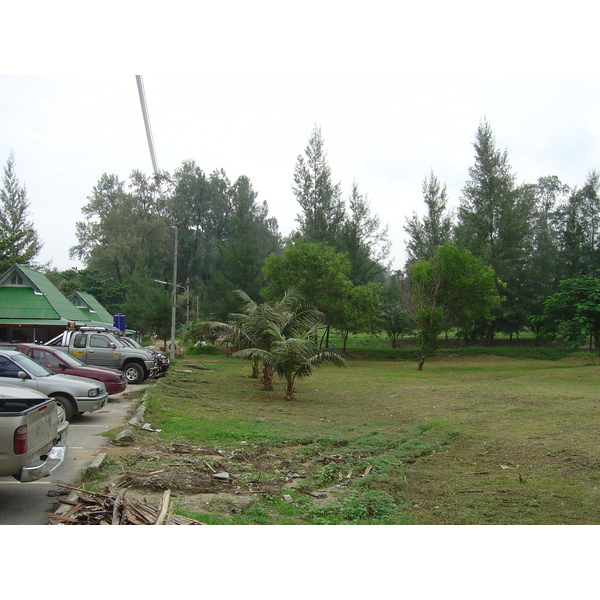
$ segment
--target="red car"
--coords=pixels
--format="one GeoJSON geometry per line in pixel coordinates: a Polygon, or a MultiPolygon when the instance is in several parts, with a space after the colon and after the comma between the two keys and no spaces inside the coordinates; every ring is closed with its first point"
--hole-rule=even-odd
{"type": "Polygon", "coordinates": [[[10,343],[2,342],[0,346],[7,349],[16,350],[27,355],[53,372],[59,374],[65,374],[88,378],[103,382],[109,395],[117,394],[125,390],[127,383],[125,375],[122,371],[106,367],[86,365],[74,357],[60,350],[49,346],[27,343],[10,343]]]}

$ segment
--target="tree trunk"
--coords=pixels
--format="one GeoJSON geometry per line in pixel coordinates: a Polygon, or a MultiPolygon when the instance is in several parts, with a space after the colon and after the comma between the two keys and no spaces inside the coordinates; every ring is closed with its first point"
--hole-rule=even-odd
{"type": "Polygon", "coordinates": [[[418,364],[418,371],[422,371],[423,367],[426,358],[427,357],[423,354],[418,364]]]}
{"type": "Polygon", "coordinates": [[[259,377],[259,364],[258,360],[253,360],[252,365],[252,371],[251,378],[256,379],[260,378],[259,377]]]}
{"type": "Polygon", "coordinates": [[[286,389],[285,398],[285,400],[293,400],[294,398],[294,393],[295,391],[293,381],[292,382],[288,382],[286,389]]]}
{"type": "Polygon", "coordinates": [[[273,371],[272,367],[268,364],[264,363],[263,366],[263,374],[262,381],[265,391],[273,391],[273,371]]]}

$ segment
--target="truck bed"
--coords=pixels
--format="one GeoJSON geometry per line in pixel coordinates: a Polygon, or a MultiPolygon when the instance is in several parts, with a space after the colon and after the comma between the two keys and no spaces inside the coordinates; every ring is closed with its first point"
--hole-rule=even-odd
{"type": "Polygon", "coordinates": [[[17,390],[14,395],[8,395],[12,390],[4,389],[0,399],[0,476],[12,476],[23,482],[32,481],[49,475],[63,463],[65,457],[68,423],[64,418],[64,410],[59,413],[56,401],[51,398],[35,396],[18,398],[18,393],[24,390],[17,390]]]}
{"type": "Polygon", "coordinates": [[[8,416],[15,416],[25,412],[30,409],[40,404],[40,398],[30,399],[4,399],[0,398],[0,414],[4,414],[8,416]]]}

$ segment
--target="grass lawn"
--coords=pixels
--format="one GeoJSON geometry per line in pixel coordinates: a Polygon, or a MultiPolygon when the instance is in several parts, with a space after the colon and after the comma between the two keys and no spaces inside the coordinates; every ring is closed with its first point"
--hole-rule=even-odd
{"type": "MultiPolygon", "coordinates": [[[[215,354],[177,360],[169,375],[150,389],[146,419],[162,432],[156,435],[166,447],[178,444],[191,448],[187,464],[168,462],[166,469],[187,468],[214,472],[222,468],[231,474],[234,483],[220,493],[190,495],[184,504],[174,496],[176,510],[206,523],[250,524],[597,524],[600,519],[600,454],[598,434],[600,367],[590,354],[574,354],[559,360],[539,360],[493,356],[447,356],[428,360],[420,373],[413,360],[349,360],[347,369],[328,367],[317,369],[312,377],[298,382],[296,400],[284,401],[284,385],[277,380],[273,392],[263,391],[259,380],[251,379],[249,363],[215,354]]],[[[145,464],[142,456],[134,466],[136,470],[160,470],[156,462],[145,464]]]]}

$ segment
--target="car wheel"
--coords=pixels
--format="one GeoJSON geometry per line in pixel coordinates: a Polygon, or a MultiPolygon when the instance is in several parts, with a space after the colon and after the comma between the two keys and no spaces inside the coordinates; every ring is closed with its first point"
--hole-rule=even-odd
{"type": "Polygon", "coordinates": [[[144,378],[144,371],[142,367],[136,363],[131,363],[126,366],[124,371],[129,384],[138,384],[142,382],[144,378]]]}
{"type": "Polygon", "coordinates": [[[72,418],[75,413],[75,408],[71,400],[64,396],[60,395],[52,396],[56,401],[58,405],[62,407],[65,413],[65,419],[70,422],[72,418]]]}

